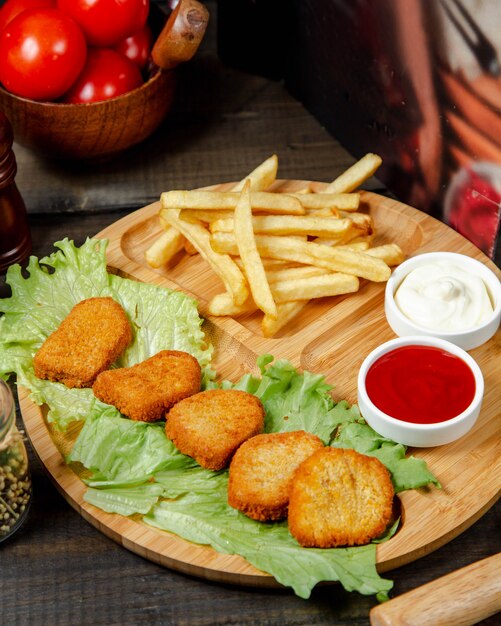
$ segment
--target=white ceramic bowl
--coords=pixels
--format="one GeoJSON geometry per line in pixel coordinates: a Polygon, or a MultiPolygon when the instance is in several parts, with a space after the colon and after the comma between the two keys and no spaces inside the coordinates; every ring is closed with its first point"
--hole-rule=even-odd
{"type": "Polygon", "coordinates": [[[409,258],[394,270],[386,285],[385,296],[385,312],[388,323],[397,336],[403,337],[411,335],[422,335],[440,338],[451,342],[466,350],[475,348],[489,340],[496,332],[500,324],[501,316],[501,284],[497,276],[483,263],[465,255],[449,252],[434,252],[422,254],[409,258]],[[403,279],[413,270],[422,265],[439,261],[449,261],[476,275],[480,276],[487,288],[494,309],[492,315],[482,324],[463,331],[451,331],[437,330],[419,325],[404,315],[395,302],[395,294],[403,279]]]}
{"type": "Polygon", "coordinates": [[[358,375],[358,403],[361,414],[370,426],[381,435],[394,441],[408,446],[419,447],[431,447],[449,443],[465,435],[473,426],[480,412],[484,391],[484,382],[482,372],[474,359],[466,352],[454,344],[441,339],[423,336],[412,336],[390,340],[375,349],[364,359],[358,375]],[[374,404],[367,393],[365,382],[368,370],[383,355],[400,347],[413,345],[432,346],[446,351],[462,359],[468,366],[472,372],[475,380],[475,391],[473,399],[469,406],[460,414],[446,421],[428,424],[406,422],[387,415],[374,404]]]}

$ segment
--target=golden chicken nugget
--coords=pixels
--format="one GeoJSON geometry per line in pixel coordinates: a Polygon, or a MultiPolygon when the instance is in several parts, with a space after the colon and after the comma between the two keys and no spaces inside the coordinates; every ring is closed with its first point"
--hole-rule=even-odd
{"type": "Polygon", "coordinates": [[[213,470],[218,470],[227,466],[233,454],[244,441],[262,432],[264,425],[264,409],[259,399],[253,395],[243,391],[214,389],[198,393],[177,403],[167,414],[166,433],[181,452],[193,458],[203,467],[213,470]]]}
{"type": "Polygon", "coordinates": [[[378,459],[361,454],[350,449],[344,449],[327,447],[314,453],[299,466],[294,475],[290,494],[288,520],[290,532],[303,547],[328,548],[366,544],[383,533],[391,518],[394,492],[389,471],[378,459]]]}
{"type": "Polygon", "coordinates": [[[167,410],[177,402],[199,391],[201,383],[201,368],[196,358],[186,352],[171,350],[164,350],[140,363],[130,367],[110,370],[102,373],[98,376],[93,386],[94,395],[103,402],[115,406],[121,413],[134,420],[148,422],[158,421],[164,417],[167,410]]]}
{"type": "Polygon", "coordinates": [[[108,368],[128,346],[132,339],[132,330],[128,319],[121,305],[110,297],[95,297],[83,300],[75,305],[57,329],[46,340],[35,355],[33,362],[35,375],[40,378],[62,383],[69,387],[91,387],[98,374],[108,368]]]}
{"type": "Polygon", "coordinates": [[[315,451],[324,446],[319,436],[301,430],[281,433],[261,434],[251,438],[240,446],[233,457],[229,468],[228,503],[251,518],[261,521],[276,521],[287,517],[290,489],[293,475],[298,466],[315,451]]]}

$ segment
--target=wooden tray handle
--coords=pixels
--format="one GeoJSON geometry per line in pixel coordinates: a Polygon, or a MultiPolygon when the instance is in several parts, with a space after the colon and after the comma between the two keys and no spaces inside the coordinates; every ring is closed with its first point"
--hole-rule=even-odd
{"type": "Polygon", "coordinates": [[[370,613],[370,622],[372,626],[451,626],[470,626],[501,611],[501,553],[495,555],[474,563],[410,591],[373,608],[370,613]]]}
{"type": "Polygon", "coordinates": [[[196,0],[180,0],[166,22],[152,49],[152,58],[156,65],[163,69],[169,70],[184,62],[188,61],[194,56],[202,40],[206,30],[209,18],[209,13],[206,7],[196,0]]]}

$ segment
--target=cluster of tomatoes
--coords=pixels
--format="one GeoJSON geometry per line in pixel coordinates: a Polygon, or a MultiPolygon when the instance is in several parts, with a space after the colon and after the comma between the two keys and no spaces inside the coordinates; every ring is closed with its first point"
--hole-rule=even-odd
{"type": "Polygon", "coordinates": [[[0,10],[0,83],[13,94],[40,101],[57,101],[67,103],[90,103],[115,97],[139,87],[143,81],[141,72],[149,58],[152,42],[152,35],[147,22],[150,0],[7,0],[0,10]]]}

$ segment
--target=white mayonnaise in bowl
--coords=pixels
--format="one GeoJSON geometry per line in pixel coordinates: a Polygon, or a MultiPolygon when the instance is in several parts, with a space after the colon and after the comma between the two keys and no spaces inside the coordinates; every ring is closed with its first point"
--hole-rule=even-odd
{"type": "Polygon", "coordinates": [[[469,350],[479,346],[489,340],[496,332],[499,326],[501,317],[501,285],[498,276],[483,263],[465,255],[449,252],[432,252],[418,255],[407,260],[395,269],[386,286],[385,297],[385,314],[390,327],[398,336],[423,335],[443,339],[455,344],[464,350],[469,350]]]}

